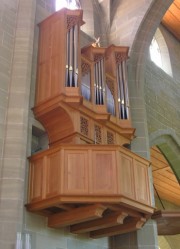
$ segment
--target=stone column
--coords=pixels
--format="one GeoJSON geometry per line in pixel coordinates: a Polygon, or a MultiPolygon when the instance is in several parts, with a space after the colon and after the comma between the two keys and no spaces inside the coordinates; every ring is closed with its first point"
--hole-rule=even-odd
{"type": "MultiPolygon", "coordinates": [[[[23,226],[24,190],[26,159],[27,136],[28,124],[29,100],[31,77],[32,56],[33,48],[34,25],[36,0],[9,0],[7,1],[1,1],[4,21],[2,24],[3,29],[11,31],[14,39],[13,41],[12,56],[9,60],[11,67],[9,72],[10,76],[10,82],[7,94],[8,99],[6,112],[5,127],[3,131],[4,137],[0,181],[0,248],[7,249],[11,249],[15,248],[16,236],[17,232],[21,232],[23,226]],[[13,19],[11,16],[12,13],[13,19]]],[[[1,48],[0,54],[6,53],[6,49],[1,48]]]]}

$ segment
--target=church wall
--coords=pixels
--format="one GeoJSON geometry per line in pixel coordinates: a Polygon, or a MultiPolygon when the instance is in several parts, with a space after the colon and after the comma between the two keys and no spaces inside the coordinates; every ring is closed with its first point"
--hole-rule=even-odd
{"type": "Polygon", "coordinates": [[[137,2],[138,1],[128,0],[124,0],[120,1],[116,0],[115,2],[114,0],[111,9],[111,19],[110,38],[110,43],[112,43],[116,45],[128,46],[131,48],[140,25],[146,13],[154,1],[152,0],[141,0],[137,2]]]}
{"type": "Polygon", "coordinates": [[[3,152],[3,148],[5,132],[5,123],[7,111],[8,103],[8,96],[11,78],[12,66],[13,52],[15,36],[16,21],[17,15],[17,2],[19,1],[10,1],[5,5],[2,0],[0,3],[0,158],[2,158],[3,152]]]}
{"type": "Polygon", "coordinates": [[[26,161],[26,154],[27,134],[28,118],[29,98],[31,75],[31,61],[32,57],[33,29],[35,10],[34,0],[26,0],[10,1],[1,1],[1,12],[2,16],[1,21],[1,32],[2,36],[0,56],[2,60],[1,74],[0,76],[1,88],[0,92],[5,94],[5,98],[1,97],[1,110],[0,117],[2,117],[4,128],[0,127],[4,139],[3,144],[3,156],[1,152],[1,165],[0,194],[0,248],[7,249],[15,247],[16,233],[22,229],[23,223],[23,207],[24,185],[24,181],[26,161]]]}
{"type": "MultiPolygon", "coordinates": [[[[150,135],[154,133],[158,136],[153,138],[158,142],[162,140],[163,143],[171,144],[168,139],[172,139],[176,138],[176,142],[178,143],[180,136],[180,112],[179,108],[180,102],[180,67],[179,63],[180,57],[180,45],[178,41],[161,25],[160,29],[163,35],[167,45],[169,52],[171,62],[172,70],[173,77],[167,75],[164,71],[159,68],[148,58],[147,63],[145,74],[145,97],[147,117],[148,130],[150,135]],[[174,135],[170,138],[169,136],[164,136],[167,132],[171,135],[174,135]]],[[[160,247],[165,248],[165,243],[171,248],[177,248],[180,242],[180,238],[179,234],[174,236],[159,236],[159,243],[160,247]]],[[[171,163],[171,165],[174,169],[178,175],[179,169],[179,151],[176,152],[178,144],[174,145],[172,144],[174,154],[171,163]]],[[[161,209],[165,208],[167,210],[179,210],[179,207],[172,204],[164,200],[161,200],[163,204],[163,208],[158,198],[156,198],[156,204],[157,208],[161,209]]],[[[168,154],[170,153],[168,146],[165,144],[164,147],[167,157],[171,159],[168,154]]]]}
{"type": "Polygon", "coordinates": [[[148,59],[147,64],[145,78],[145,97],[147,114],[148,128],[150,134],[158,130],[164,130],[171,129],[180,139],[180,127],[179,123],[180,113],[179,107],[180,99],[180,67],[179,63],[180,57],[180,47],[179,43],[165,28],[161,27],[162,34],[163,34],[169,50],[170,57],[172,69],[173,77],[168,75],[161,69],[156,66],[153,62],[148,59]]]}

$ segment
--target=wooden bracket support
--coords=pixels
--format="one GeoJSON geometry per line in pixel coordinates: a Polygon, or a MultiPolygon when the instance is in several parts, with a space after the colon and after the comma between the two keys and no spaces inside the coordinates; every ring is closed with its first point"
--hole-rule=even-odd
{"type": "Polygon", "coordinates": [[[95,231],[90,232],[90,237],[93,238],[98,238],[112,236],[127,233],[134,231],[141,228],[144,224],[146,220],[145,218],[130,218],[127,223],[120,225],[115,226],[113,227],[102,229],[95,231]]]}
{"type": "Polygon", "coordinates": [[[124,219],[128,216],[128,214],[124,212],[117,212],[113,214],[112,214],[97,220],[98,219],[90,221],[74,225],[73,225],[70,227],[70,231],[73,233],[83,233],[92,231],[105,228],[111,227],[115,226],[119,224],[123,224],[124,219]]]}
{"type": "Polygon", "coordinates": [[[48,217],[48,226],[54,228],[64,227],[70,225],[79,223],[96,219],[101,218],[104,211],[105,211],[106,207],[102,205],[98,204],[94,205],[88,205],[90,206],[76,208],[72,210],[66,211],[60,213],[54,214],[48,217]]]}

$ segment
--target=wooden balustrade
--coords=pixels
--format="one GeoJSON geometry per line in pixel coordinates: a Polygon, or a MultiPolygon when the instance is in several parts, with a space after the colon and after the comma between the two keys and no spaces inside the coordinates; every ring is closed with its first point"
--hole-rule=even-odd
{"type": "Polygon", "coordinates": [[[122,147],[114,145],[70,145],[69,144],[54,146],[47,150],[32,156],[30,160],[29,189],[29,200],[28,209],[32,211],[39,210],[61,203],[118,203],[116,204],[122,203],[135,209],[148,213],[152,211],[148,176],[148,170],[149,162],[128,150],[122,147]]]}
{"type": "Polygon", "coordinates": [[[62,144],[57,146],[53,146],[49,149],[39,153],[29,158],[30,162],[29,183],[29,200],[26,206],[28,210],[48,217],[48,226],[55,228],[70,226],[71,232],[78,233],[89,232],[91,237],[96,238],[130,232],[141,228],[154,211],[151,202],[148,174],[149,161],[146,160],[126,149],[120,146],[114,145],[78,145],[62,144]]]}

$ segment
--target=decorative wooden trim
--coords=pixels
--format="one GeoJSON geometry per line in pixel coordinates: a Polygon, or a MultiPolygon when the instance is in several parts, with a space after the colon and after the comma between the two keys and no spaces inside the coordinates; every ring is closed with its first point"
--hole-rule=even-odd
{"type": "Polygon", "coordinates": [[[117,53],[116,51],[115,55],[115,59],[117,64],[118,64],[127,59],[128,58],[126,54],[122,53],[117,53]]]}
{"type": "Polygon", "coordinates": [[[83,61],[81,63],[81,68],[82,76],[86,75],[87,74],[91,71],[91,67],[90,64],[87,63],[83,61]]]}
{"type": "Polygon", "coordinates": [[[103,59],[104,57],[104,55],[102,54],[94,54],[94,62],[97,62],[103,59]]]}
{"type": "Polygon", "coordinates": [[[115,137],[114,133],[108,130],[107,131],[107,135],[106,133],[107,137],[107,144],[115,144],[115,137]]]}
{"type": "Polygon", "coordinates": [[[67,17],[67,30],[69,30],[74,26],[80,22],[80,20],[79,16],[69,15],[67,17]]]}

